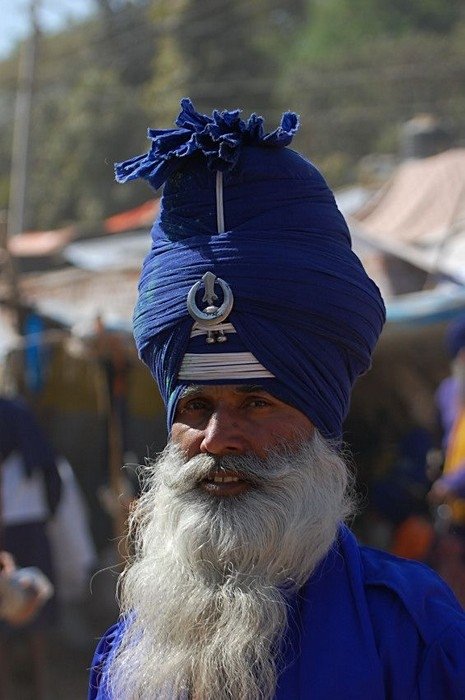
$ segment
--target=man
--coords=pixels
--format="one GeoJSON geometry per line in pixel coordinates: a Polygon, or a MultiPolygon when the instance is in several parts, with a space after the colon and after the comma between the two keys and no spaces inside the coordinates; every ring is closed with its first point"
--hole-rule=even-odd
{"type": "Polygon", "coordinates": [[[1,582],[6,606],[1,606],[0,616],[6,620],[0,625],[0,697],[7,697],[12,674],[10,668],[12,639],[17,639],[29,648],[34,698],[39,700],[47,694],[47,636],[56,619],[57,607],[52,585],[55,575],[48,527],[51,517],[56,513],[61,498],[62,484],[53,448],[29,406],[19,398],[0,396],[0,524],[2,547],[13,556],[19,568],[18,574],[14,574],[8,565],[1,582]],[[10,584],[29,590],[22,606],[10,589],[10,584]],[[31,572],[30,567],[37,568],[41,573],[31,572]]]}
{"type": "Polygon", "coordinates": [[[277,131],[265,135],[262,119],[253,115],[246,124],[236,112],[216,112],[210,117],[196,113],[189,100],[183,100],[176,130],[150,131],[151,152],[116,166],[119,181],[144,177],[156,188],[165,183],[161,213],[152,231],[152,248],[144,263],[134,321],[135,336],[140,355],[155,376],[167,408],[170,441],[164,453],[147,471],[146,487],[130,519],[135,555],[121,578],[121,620],[103,637],[95,654],[89,698],[101,700],[188,698],[197,700],[354,699],[460,698],[465,689],[465,617],[448,588],[426,567],[360,547],[343,523],[353,512],[352,480],[341,453],[342,426],[355,378],[368,369],[372,352],[384,321],[384,306],[378,290],[351,249],[349,231],[322,176],[313,165],[287,147],[298,126],[297,116],[286,112],[277,131]]]}

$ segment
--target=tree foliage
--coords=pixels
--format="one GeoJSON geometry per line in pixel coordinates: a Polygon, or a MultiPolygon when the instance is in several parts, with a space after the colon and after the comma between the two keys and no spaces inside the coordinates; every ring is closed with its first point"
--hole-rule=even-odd
{"type": "Polygon", "coordinates": [[[448,34],[460,19],[461,9],[459,0],[391,0],[387,2],[383,0],[310,0],[310,20],[302,29],[300,39],[300,56],[310,58],[323,58],[356,50],[370,40],[384,38],[397,38],[415,33],[448,34]]]}
{"type": "MultiPolygon", "coordinates": [[[[148,118],[143,109],[142,86],[151,74],[151,62],[155,54],[155,29],[146,19],[146,2],[122,3],[110,4],[107,9],[76,28],[42,40],[39,55],[34,103],[28,177],[27,224],[29,228],[48,228],[74,221],[97,224],[102,218],[150,197],[150,191],[142,188],[124,188],[114,183],[113,162],[146,148],[145,134],[148,118]]],[[[7,178],[8,166],[3,170],[7,178]]]]}
{"type": "Polygon", "coordinates": [[[285,49],[285,42],[293,39],[299,25],[299,20],[306,15],[306,3],[302,0],[290,0],[286,3],[278,0],[205,0],[201,3],[191,0],[163,0],[153,5],[152,18],[163,27],[163,49],[155,69],[149,94],[157,117],[164,123],[171,121],[178,108],[179,98],[187,94],[191,97],[199,110],[209,113],[212,109],[241,107],[246,115],[253,111],[274,114],[279,109],[274,98],[274,88],[285,49]]]}
{"type": "MultiPolygon", "coordinates": [[[[31,228],[49,228],[73,221],[94,221],[148,198],[151,192],[138,184],[122,187],[114,184],[112,163],[146,149],[145,127],[171,127],[182,96],[191,96],[197,108],[208,113],[213,107],[242,108],[246,117],[253,111],[263,113],[271,130],[285,109],[300,111],[302,126],[294,144],[325,168],[333,186],[355,177],[358,159],[375,150],[395,151],[398,126],[419,112],[432,112],[454,126],[457,143],[465,138],[465,16],[460,0],[306,0],[108,0],[95,0],[96,15],[55,35],[43,37],[38,60],[29,177],[28,218],[31,228]]],[[[1,65],[0,82],[0,209],[7,206],[17,51],[1,65]]]]}
{"type": "Polygon", "coordinates": [[[322,167],[329,165],[329,178],[335,186],[354,178],[356,162],[364,155],[382,149],[397,153],[399,128],[407,120],[419,113],[431,113],[442,120],[451,131],[457,142],[465,137],[465,129],[463,105],[465,97],[465,25],[457,3],[448,3],[438,0],[385,3],[381,0],[314,0],[308,25],[303,27],[280,79],[278,90],[282,101],[292,100],[295,107],[303,116],[298,142],[322,167]]]}
{"type": "MultiPolygon", "coordinates": [[[[129,156],[145,147],[143,140],[147,118],[142,114],[138,105],[140,98],[137,90],[122,90],[114,72],[89,68],[76,84],[66,100],[57,100],[55,94],[41,104],[41,118],[35,125],[34,143],[39,146],[33,149],[32,173],[40,173],[40,177],[31,177],[30,200],[38,227],[50,227],[56,222],[80,221],[88,223],[97,222],[113,211],[121,210],[134,203],[134,192],[129,188],[123,188],[114,182],[112,165],[115,161],[129,156]],[[50,123],[64,124],[66,128],[50,130],[50,123]]],[[[140,195],[148,199],[149,193],[140,191],[140,195]]]]}

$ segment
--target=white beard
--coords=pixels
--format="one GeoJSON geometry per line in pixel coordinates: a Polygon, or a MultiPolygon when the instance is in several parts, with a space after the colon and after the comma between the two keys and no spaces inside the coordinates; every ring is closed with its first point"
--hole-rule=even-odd
{"type": "Polygon", "coordinates": [[[150,470],[147,487],[130,518],[136,555],[120,579],[121,611],[130,621],[108,675],[109,690],[115,700],[151,700],[190,694],[196,700],[269,700],[275,694],[280,647],[287,624],[287,600],[290,594],[302,586],[334,542],[338,526],[353,510],[353,500],[350,494],[351,477],[342,457],[315,432],[315,436],[290,452],[282,449],[263,460],[253,456],[216,458],[201,454],[187,462],[178,448],[170,444],[150,470]],[[247,475],[255,486],[240,496],[217,498],[198,488],[198,483],[218,465],[247,475]]]}

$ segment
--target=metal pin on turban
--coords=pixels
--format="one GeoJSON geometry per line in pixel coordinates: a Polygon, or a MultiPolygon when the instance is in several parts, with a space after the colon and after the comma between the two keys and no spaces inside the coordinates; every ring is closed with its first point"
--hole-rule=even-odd
{"type": "MultiPolygon", "coordinates": [[[[213,273],[209,271],[203,275],[201,280],[194,284],[190,290],[187,299],[187,309],[196,322],[196,326],[207,330],[206,343],[225,342],[227,338],[221,326],[222,322],[226,319],[232,309],[234,298],[229,285],[213,273]],[[198,308],[196,301],[196,294],[203,282],[205,289],[203,300],[209,305],[202,311],[198,308]],[[219,284],[225,299],[219,308],[213,303],[218,298],[214,290],[215,284],[219,284]]],[[[225,233],[223,190],[223,175],[222,171],[216,171],[216,195],[217,229],[219,233],[225,233]]]]}
{"type": "Polygon", "coordinates": [[[225,231],[224,211],[223,192],[223,175],[222,171],[216,171],[216,201],[217,223],[217,229],[218,233],[224,233],[225,231]]]}

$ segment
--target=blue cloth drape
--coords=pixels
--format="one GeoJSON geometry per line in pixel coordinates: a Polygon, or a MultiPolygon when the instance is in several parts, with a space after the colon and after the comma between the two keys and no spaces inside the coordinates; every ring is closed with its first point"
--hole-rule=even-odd
{"type": "MultiPolygon", "coordinates": [[[[465,615],[449,589],[434,572],[422,564],[399,559],[383,552],[359,546],[351,533],[343,526],[337,542],[312,577],[290,604],[288,634],[284,644],[284,661],[275,700],[398,700],[463,700],[465,685],[465,615]]],[[[94,657],[88,700],[124,700],[109,697],[105,689],[105,673],[109,659],[117,647],[124,627],[121,621],[108,631],[99,644],[94,657]]]]}

